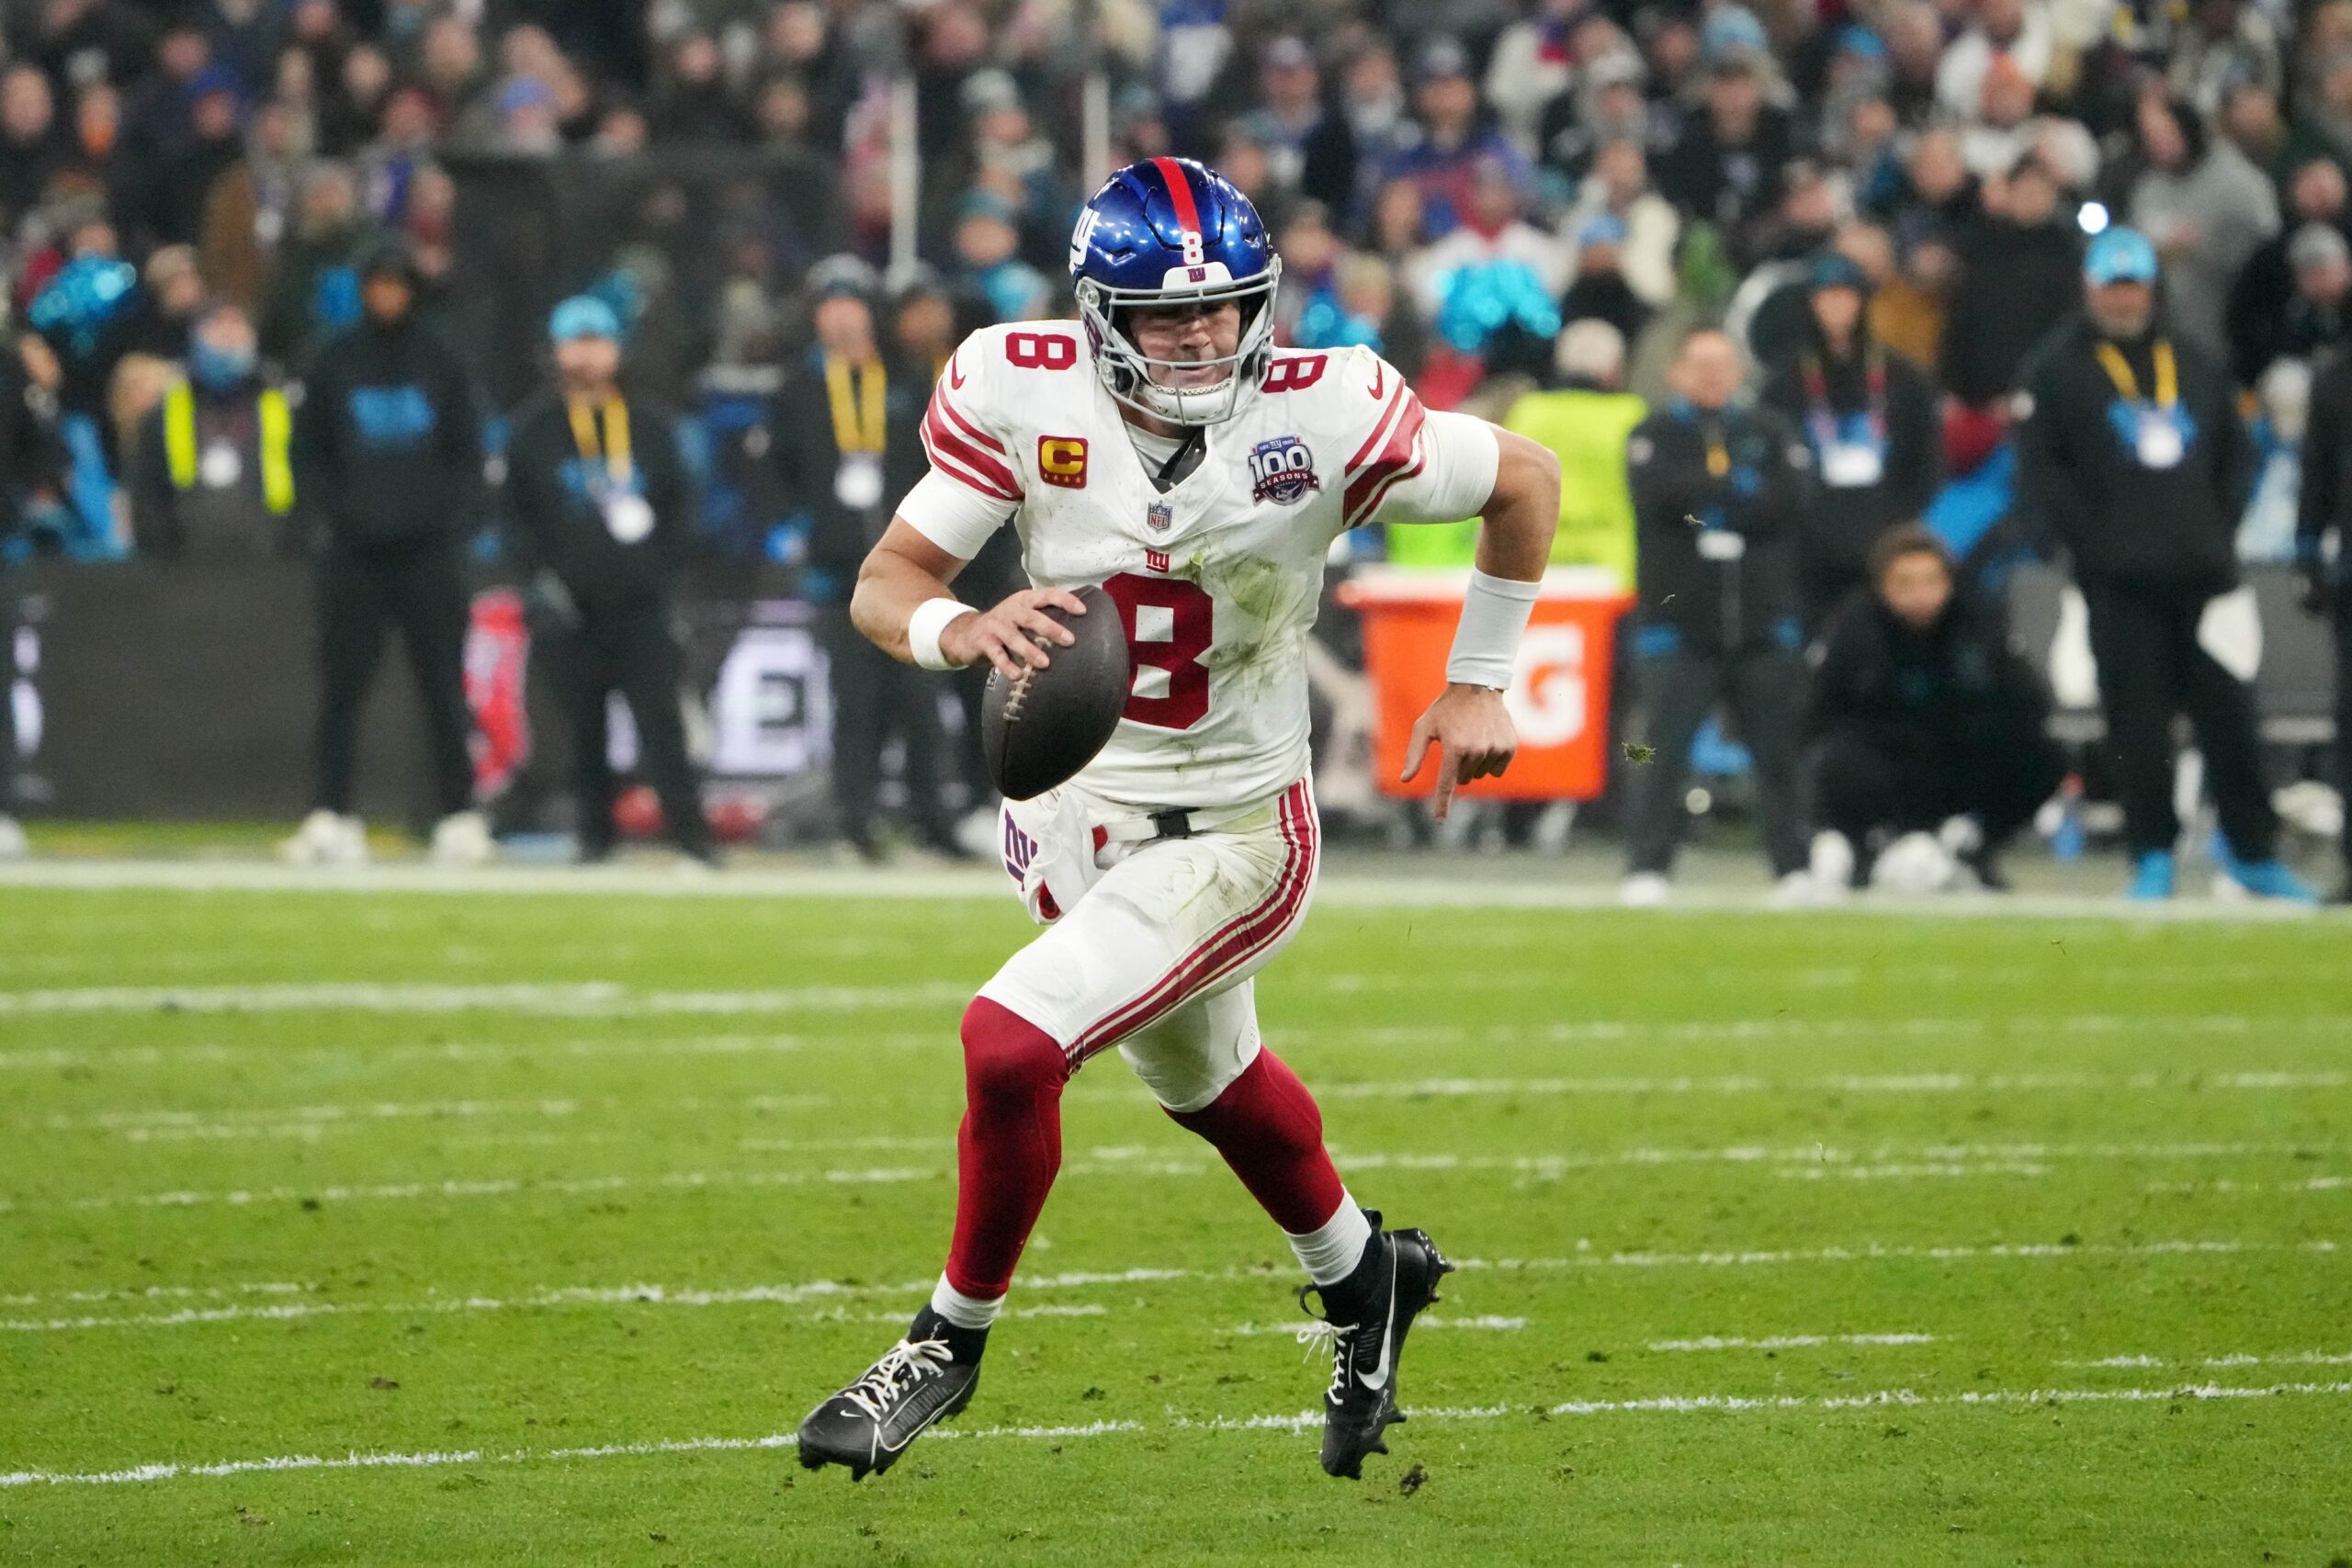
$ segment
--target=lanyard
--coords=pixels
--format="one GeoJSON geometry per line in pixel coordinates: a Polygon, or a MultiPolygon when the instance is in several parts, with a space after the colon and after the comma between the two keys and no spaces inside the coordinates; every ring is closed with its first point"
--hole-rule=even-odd
{"type": "Polygon", "coordinates": [[[1731,466],[1730,457],[1719,421],[1713,419],[1702,421],[1702,430],[1706,446],[1706,464],[1709,474],[1715,479],[1722,479],[1728,475],[1731,466]]]}
{"type": "MultiPolygon", "coordinates": [[[[1830,401],[1825,372],[1819,360],[1808,355],[1803,363],[1803,379],[1808,404],[1808,423],[1816,448],[1825,449],[1838,442],[1840,425],[1830,401]]],[[[1873,343],[1867,355],[1867,412],[1873,442],[1883,448],[1886,441],[1886,374],[1883,350],[1873,343]]]]}
{"type": "MultiPolygon", "coordinates": [[[[2155,384],[2155,401],[2158,407],[2169,412],[2178,401],[2177,366],[2169,340],[2158,339],[2152,349],[2155,384]]],[[[2126,358],[2111,342],[2100,341],[2096,350],[2099,362],[2115,387],[2120,398],[2129,404],[2140,402],[2135,375],[2126,358]]]]}
{"type": "Polygon", "coordinates": [[[626,492],[632,487],[633,468],[630,428],[625,401],[616,395],[602,403],[604,437],[600,447],[596,411],[582,402],[567,402],[567,411],[576,446],[582,457],[593,463],[602,451],[608,478],[615,490],[626,492]]]}
{"type": "Polygon", "coordinates": [[[827,358],[825,375],[837,451],[842,456],[882,453],[885,446],[887,374],[879,360],[870,360],[856,368],[857,387],[853,394],[853,367],[845,359],[827,358]]]}

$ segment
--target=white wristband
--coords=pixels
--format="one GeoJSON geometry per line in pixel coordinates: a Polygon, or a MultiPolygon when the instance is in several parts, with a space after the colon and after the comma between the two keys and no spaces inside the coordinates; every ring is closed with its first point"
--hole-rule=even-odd
{"type": "Polygon", "coordinates": [[[1446,670],[1447,682],[1508,690],[1516,657],[1532,606],[1540,592],[1540,583],[1494,577],[1473,569],[1446,670]]]}
{"type": "Polygon", "coordinates": [[[966,615],[978,613],[972,607],[947,597],[928,599],[911,613],[906,632],[915,662],[923,669],[943,671],[964,667],[945,657],[940,646],[940,636],[949,624],[966,615]]]}

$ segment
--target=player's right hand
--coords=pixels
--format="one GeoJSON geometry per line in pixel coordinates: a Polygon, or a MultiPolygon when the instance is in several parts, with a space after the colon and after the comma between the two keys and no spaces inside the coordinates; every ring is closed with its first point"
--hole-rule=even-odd
{"type": "Polygon", "coordinates": [[[1035,588],[1018,591],[989,610],[959,616],[940,632],[941,653],[963,666],[984,659],[1008,680],[1018,680],[1025,668],[1045,669],[1050,662],[1045,645],[1068,646],[1075,642],[1075,634],[1043,612],[1049,605],[1074,615],[1085,615],[1085,605],[1073,592],[1058,588],[1035,588]]]}

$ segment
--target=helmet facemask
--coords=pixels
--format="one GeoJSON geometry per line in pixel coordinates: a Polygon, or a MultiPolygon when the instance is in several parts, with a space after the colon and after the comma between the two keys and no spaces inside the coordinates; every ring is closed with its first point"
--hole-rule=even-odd
{"type": "Polygon", "coordinates": [[[1148,289],[1114,288],[1087,277],[1079,280],[1076,290],[1080,315],[1088,330],[1097,374],[1109,392],[1122,406],[1173,424],[1196,428],[1223,422],[1238,412],[1244,398],[1257,391],[1271,358],[1274,323],[1272,304],[1280,272],[1280,259],[1269,258],[1266,271],[1240,280],[1210,280],[1197,285],[1148,289]],[[1195,362],[1158,359],[1146,355],[1124,329],[1125,314],[1134,309],[1197,303],[1214,305],[1230,300],[1239,305],[1243,318],[1235,353],[1195,362]],[[1227,373],[1215,383],[1194,387],[1171,385],[1178,376],[1223,366],[1227,373]]]}

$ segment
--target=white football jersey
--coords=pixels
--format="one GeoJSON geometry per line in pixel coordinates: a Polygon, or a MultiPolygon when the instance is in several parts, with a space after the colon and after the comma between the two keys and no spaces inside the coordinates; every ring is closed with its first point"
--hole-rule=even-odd
{"type": "Polygon", "coordinates": [[[1306,642],[1318,613],[1327,554],[1337,535],[1371,520],[1453,521],[1480,512],[1491,493],[1498,455],[1490,428],[1466,416],[1427,414],[1398,372],[1368,349],[1276,352],[1261,389],[1230,420],[1204,428],[1205,456],[1183,480],[1162,494],[1130,438],[1121,408],[1099,381],[1077,322],[1042,321],[983,328],[959,346],[936,385],[922,434],[933,468],[899,513],[951,555],[968,560],[1008,517],[1019,531],[1027,575],[1036,586],[1102,585],[1119,608],[1130,652],[1133,689],[1114,738],[1076,780],[1089,793],[1143,810],[1233,806],[1272,796],[1303,775],[1310,763],[1306,642]]]}

